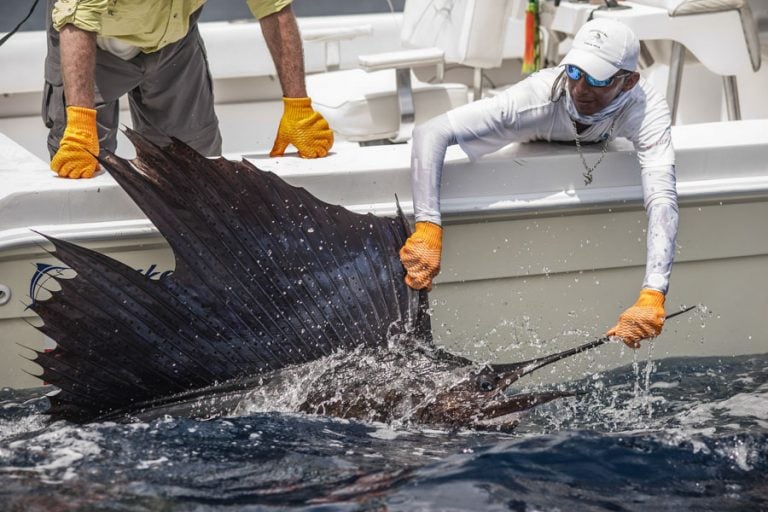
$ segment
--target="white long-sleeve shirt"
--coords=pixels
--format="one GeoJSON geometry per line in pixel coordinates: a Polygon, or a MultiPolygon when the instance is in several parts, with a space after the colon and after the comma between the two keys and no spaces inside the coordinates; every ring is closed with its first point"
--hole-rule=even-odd
{"type": "MultiPolygon", "coordinates": [[[[443,164],[447,146],[458,143],[472,161],[513,142],[546,141],[574,141],[574,125],[567,111],[565,96],[553,101],[552,89],[562,68],[549,68],[536,73],[497,96],[459,107],[416,127],[413,135],[412,180],[415,220],[441,224],[440,207],[440,186],[443,164]]],[[[624,106],[615,115],[590,126],[578,135],[581,142],[599,142],[623,136],[634,144],[640,166],[644,203],[648,218],[646,271],[643,287],[667,292],[673,259],[678,221],[678,213],[673,149],[671,138],[671,119],[666,101],[643,79],[629,92],[630,96],[624,106]]]]}

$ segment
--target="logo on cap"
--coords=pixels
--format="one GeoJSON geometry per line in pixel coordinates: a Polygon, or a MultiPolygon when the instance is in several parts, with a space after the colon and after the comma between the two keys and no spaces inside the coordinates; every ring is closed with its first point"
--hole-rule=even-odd
{"type": "Polygon", "coordinates": [[[608,37],[606,33],[600,30],[595,29],[591,29],[588,34],[584,41],[584,44],[590,46],[600,49],[606,41],[608,37]]]}

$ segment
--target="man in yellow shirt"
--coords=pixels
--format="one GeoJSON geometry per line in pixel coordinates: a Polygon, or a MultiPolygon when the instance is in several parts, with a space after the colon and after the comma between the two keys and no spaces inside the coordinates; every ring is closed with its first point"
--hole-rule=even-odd
{"type": "MultiPolygon", "coordinates": [[[[115,151],[120,98],[127,93],[134,129],[161,145],[173,135],[205,155],[212,156],[221,153],[221,137],[213,105],[212,84],[204,47],[196,24],[205,0],[48,0],[50,19],[45,75],[46,81],[43,110],[44,121],[50,129],[48,139],[52,170],[65,178],[90,178],[99,167],[95,155],[104,149],[115,151]]],[[[300,156],[310,158],[325,157],[333,143],[333,135],[325,119],[313,110],[305,88],[302,43],[290,0],[247,0],[250,9],[259,22],[278,74],[283,93],[284,110],[271,156],[281,155],[290,143],[296,147],[300,156]]]]}

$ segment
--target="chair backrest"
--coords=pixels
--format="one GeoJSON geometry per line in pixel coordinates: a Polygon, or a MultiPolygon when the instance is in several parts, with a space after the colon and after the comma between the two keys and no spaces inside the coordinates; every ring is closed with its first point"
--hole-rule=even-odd
{"type": "Polygon", "coordinates": [[[445,51],[445,62],[461,64],[476,68],[491,68],[500,66],[503,59],[504,41],[511,5],[511,0],[407,0],[404,8],[401,41],[404,46],[414,48],[437,47],[445,51]]]}

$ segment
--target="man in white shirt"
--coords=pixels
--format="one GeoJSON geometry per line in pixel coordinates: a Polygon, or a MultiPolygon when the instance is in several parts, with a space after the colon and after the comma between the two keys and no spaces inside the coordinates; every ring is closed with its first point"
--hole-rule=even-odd
{"type": "Polygon", "coordinates": [[[472,160],[512,143],[537,140],[556,141],[574,141],[583,166],[585,183],[589,184],[602,157],[592,166],[588,166],[581,153],[581,143],[607,143],[617,137],[625,137],[634,144],[641,170],[645,209],[648,216],[646,273],[637,302],[620,315],[619,322],[606,334],[619,337],[630,347],[638,348],[641,340],[659,335],[665,318],[664,303],[673,261],[678,218],[673,149],[671,139],[671,119],[665,99],[640,77],[636,70],[640,44],[635,35],[626,25],[614,20],[602,18],[587,22],[575,36],[572,48],[558,67],[543,70],[518,83],[500,95],[460,107],[418,126],[413,133],[412,180],[416,229],[399,253],[407,274],[405,282],[414,289],[431,288],[433,278],[439,273],[442,238],[439,194],[442,168],[447,146],[458,143],[472,160]]]}

